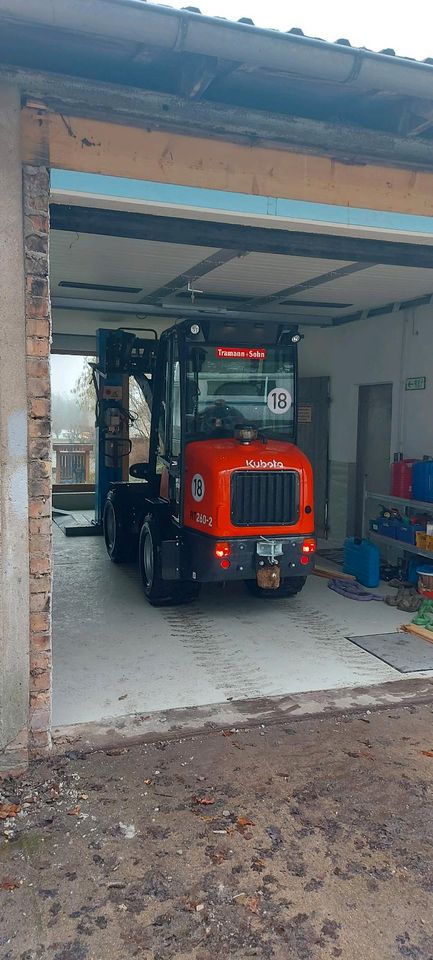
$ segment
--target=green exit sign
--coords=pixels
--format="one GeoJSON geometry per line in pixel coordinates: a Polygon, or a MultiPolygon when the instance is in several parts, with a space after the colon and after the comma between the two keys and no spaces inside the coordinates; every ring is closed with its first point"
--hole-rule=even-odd
{"type": "Polygon", "coordinates": [[[424,390],[426,387],[426,376],[422,377],[415,377],[406,379],[406,390],[424,390]]]}

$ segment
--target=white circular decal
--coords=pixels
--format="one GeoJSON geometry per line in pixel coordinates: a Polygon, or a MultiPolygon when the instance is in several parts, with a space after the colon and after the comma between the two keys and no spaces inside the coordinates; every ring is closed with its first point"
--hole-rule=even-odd
{"type": "Polygon", "coordinates": [[[292,405],[292,397],[290,393],[286,388],[278,387],[271,390],[267,398],[267,406],[273,414],[282,415],[287,413],[290,409],[292,405]]]}
{"type": "Polygon", "coordinates": [[[205,485],[203,477],[199,474],[195,474],[192,479],[191,486],[191,491],[193,499],[197,502],[202,502],[205,492],[205,485]]]}

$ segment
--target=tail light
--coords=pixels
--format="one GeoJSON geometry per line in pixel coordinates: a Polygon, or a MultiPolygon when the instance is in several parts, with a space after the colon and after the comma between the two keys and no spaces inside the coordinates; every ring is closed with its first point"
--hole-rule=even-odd
{"type": "Polygon", "coordinates": [[[314,554],[317,548],[317,544],[315,538],[306,538],[303,543],[302,550],[303,554],[314,554]]]}
{"type": "Polygon", "coordinates": [[[215,546],[214,553],[217,558],[225,558],[231,556],[231,547],[230,543],[226,542],[217,542],[215,546]]]}

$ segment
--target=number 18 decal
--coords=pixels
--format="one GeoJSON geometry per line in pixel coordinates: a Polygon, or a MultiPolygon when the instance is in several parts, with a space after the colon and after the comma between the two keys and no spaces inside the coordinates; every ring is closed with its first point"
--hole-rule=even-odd
{"type": "Polygon", "coordinates": [[[203,477],[199,474],[195,474],[192,479],[191,486],[191,491],[193,499],[197,502],[202,502],[205,492],[205,485],[203,477]]]}
{"type": "Polygon", "coordinates": [[[267,398],[267,406],[273,414],[281,415],[287,413],[290,409],[292,405],[292,398],[290,393],[287,389],[278,387],[271,390],[267,398]]]}

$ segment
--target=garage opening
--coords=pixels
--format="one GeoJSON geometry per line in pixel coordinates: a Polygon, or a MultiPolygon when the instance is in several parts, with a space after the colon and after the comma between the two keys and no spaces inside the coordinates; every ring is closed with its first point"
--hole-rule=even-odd
{"type": "MultiPolygon", "coordinates": [[[[267,702],[308,692],[368,687],[419,675],[421,667],[403,673],[349,639],[395,633],[408,619],[408,614],[382,602],[357,602],[329,589],[328,580],[340,571],[344,539],[362,532],[380,545],[382,565],[398,570],[403,562],[421,556],[414,544],[386,541],[370,524],[382,512],[399,507],[408,528],[414,512],[391,497],[390,474],[393,456],[419,459],[432,453],[431,390],[425,363],[431,344],[431,299],[433,288],[433,257],[418,237],[404,243],[402,233],[386,240],[333,233],[264,227],[246,216],[185,216],[180,209],[134,212],[107,204],[91,205],[88,197],[70,204],[53,202],[50,258],[53,311],[54,595],[54,727],[151,715],[233,702],[267,702]],[[297,596],[267,600],[250,594],[241,582],[206,583],[194,604],[155,606],[147,604],[137,563],[110,563],[103,536],[86,535],[86,529],[101,518],[96,422],[98,414],[94,380],[103,338],[121,329],[150,343],[175,324],[195,321],[215,323],[233,349],[244,347],[236,338],[246,323],[256,331],[255,349],[261,350],[272,323],[298,337],[299,374],[296,404],[297,444],[314,465],[317,550],[329,576],[310,575],[297,596]],[[365,406],[374,401],[386,388],[388,447],[379,490],[371,461],[365,406]],[[424,378],[424,390],[405,390],[409,378],[424,378]],[[67,527],[80,527],[82,536],[64,535],[67,527]]],[[[129,375],[118,388],[128,414],[129,440],[119,454],[123,479],[140,485],[140,468],[131,478],[130,467],[148,461],[151,429],[151,406],[138,381],[149,373],[144,365],[136,378],[129,375]]],[[[263,389],[253,374],[212,385],[203,348],[199,367],[191,361],[191,379],[209,402],[221,398],[237,410],[243,403],[251,421],[252,392],[263,389]]],[[[274,367],[265,398],[279,387],[274,367]]],[[[380,597],[391,591],[384,580],[374,592],[380,597]]]]}

